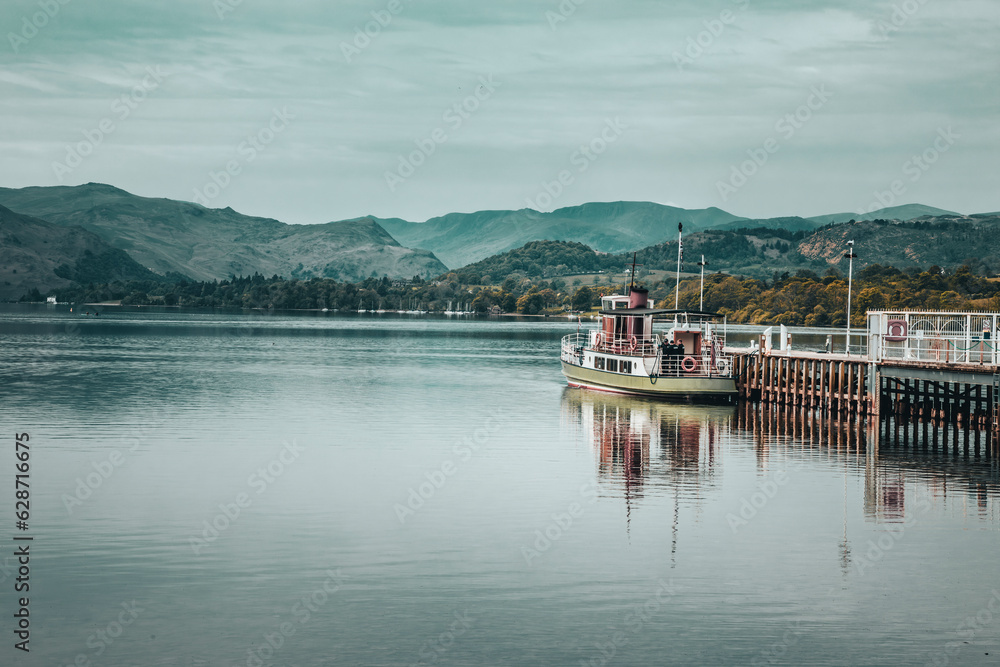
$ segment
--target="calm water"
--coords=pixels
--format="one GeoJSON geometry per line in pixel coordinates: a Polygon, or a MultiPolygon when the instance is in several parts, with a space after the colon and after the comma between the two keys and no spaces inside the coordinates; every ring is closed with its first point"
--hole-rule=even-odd
{"type": "MultiPolygon", "coordinates": [[[[804,416],[631,400],[567,389],[558,368],[558,342],[576,323],[362,316],[217,314],[108,308],[96,319],[57,308],[0,305],[0,430],[6,440],[0,472],[4,517],[0,665],[47,665],[457,665],[1000,664],[1000,471],[988,445],[944,448],[942,438],[884,425],[881,445],[860,426],[804,416]],[[30,655],[14,650],[13,551],[12,534],[31,534],[30,655]],[[14,433],[31,436],[31,519],[28,533],[14,531],[14,433]]],[[[825,336],[799,337],[821,347],[825,336]]]]}

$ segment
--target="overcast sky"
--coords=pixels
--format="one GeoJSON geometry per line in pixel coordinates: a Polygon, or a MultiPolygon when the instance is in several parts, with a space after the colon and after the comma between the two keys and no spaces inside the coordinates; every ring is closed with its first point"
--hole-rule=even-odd
{"type": "Polygon", "coordinates": [[[696,208],[716,206],[742,216],[814,215],[917,202],[966,213],[1000,210],[1000,3],[995,0],[730,0],[726,1],[592,0],[475,2],[452,0],[170,0],[5,0],[0,7],[0,185],[12,187],[103,182],[143,195],[189,200],[296,223],[318,223],[367,215],[422,220],[449,212],[532,207],[545,210],[592,201],[639,200],[696,208]]]}

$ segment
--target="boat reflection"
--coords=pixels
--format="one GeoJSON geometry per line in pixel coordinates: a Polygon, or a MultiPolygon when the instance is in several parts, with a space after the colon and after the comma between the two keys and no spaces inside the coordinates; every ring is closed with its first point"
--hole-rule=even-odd
{"type": "Polygon", "coordinates": [[[626,505],[626,530],[630,530],[633,507],[648,493],[658,491],[673,497],[673,515],[671,521],[671,566],[675,568],[681,505],[690,504],[699,512],[705,498],[715,484],[715,471],[721,459],[723,444],[734,422],[735,406],[710,406],[670,403],[637,397],[612,394],[567,387],[563,395],[563,414],[569,429],[576,430],[595,455],[598,475],[604,489],[620,489],[626,505]]]}
{"type": "Polygon", "coordinates": [[[569,421],[569,427],[577,429],[596,457],[598,475],[602,480],[620,488],[626,500],[637,500],[650,490],[668,487],[689,495],[702,496],[699,488],[714,483],[714,469],[722,455],[722,443],[732,424],[735,408],[731,406],[710,406],[670,403],[642,398],[568,388],[563,393],[564,417],[569,421]]]}

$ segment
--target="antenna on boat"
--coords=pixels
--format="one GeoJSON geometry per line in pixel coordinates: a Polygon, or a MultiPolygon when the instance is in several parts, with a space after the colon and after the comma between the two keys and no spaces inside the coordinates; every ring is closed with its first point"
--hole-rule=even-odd
{"type": "Polygon", "coordinates": [[[634,252],[630,281],[629,290],[629,294],[634,288],[634,284],[636,265],[637,252],[634,252]]]}
{"type": "Polygon", "coordinates": [[[699,310],[704,312],[703,300],[704,284],[704,271],[707,264],[705,260],[705,256],[701,254],[701,260],[698,264],[701,268],[700,300],[699,310]]]}
{"type": "Polygon", "coordinates": [[[679,298],[679,289],[680,273],[683,253],[682,240],[682,236],[683,226],[682,222],[678,222],[678,257],[676,277],[675,300],[675,310],[678,310],[679,298]]]}

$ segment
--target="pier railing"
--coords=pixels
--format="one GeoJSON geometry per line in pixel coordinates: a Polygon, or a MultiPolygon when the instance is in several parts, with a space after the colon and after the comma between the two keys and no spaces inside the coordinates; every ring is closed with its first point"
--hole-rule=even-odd
{"type": "Polygon", "coordinates": [[[923,311],[869,311],[868,316],[869,360],[874,362],[893,361],[956,364],[983,364],[996,365],[1000,360],[1000,343],[997,339],[1000,314],[990,313],[923,311]]]}
{"type": "Polygon", "coordinates": [[[760,345],[736,356],[736,377],[739,396],[763,404],[777,404],[869,416],[893,414],[936,423],[947,422],[1000,431],[1000,313],[925,311],[868,311],[867,354],[857,355],[852,341],[851,354],[830,354],[770,348],[762,335],[760,345]]]}

